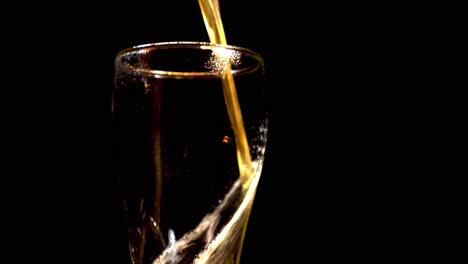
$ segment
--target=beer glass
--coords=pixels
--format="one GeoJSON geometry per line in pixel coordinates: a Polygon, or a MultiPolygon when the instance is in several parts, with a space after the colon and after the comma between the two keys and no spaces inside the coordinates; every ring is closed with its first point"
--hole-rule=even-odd
{"type": "Polygon", "coordinates": [[[135,264],[178,263],[240,263],[242,245],[252,205],[261,174],[267,140],[268,114],[265,93],[265,72],[263,58],[255,51],[242,47],[209,43],[185,41],[143,44],[122,50],[115,56],[115,71],[112,98],[112,173],[118,178],[124,218],[127,229],[131,263],[135,264]],[[242,131],[233,124],[231,100],[225,86],[226,75],[232,77],[238,110],[243,127],[242,131]],[[238,144],[240,132],[244,132],[250,161],[247,180],[242,180],[242,172],[246,164],[239,161],[243,154],[238,144]]]}

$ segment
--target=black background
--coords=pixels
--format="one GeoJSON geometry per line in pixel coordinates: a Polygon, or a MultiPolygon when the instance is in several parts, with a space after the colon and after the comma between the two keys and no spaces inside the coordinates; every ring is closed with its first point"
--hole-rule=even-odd
{"type": "MultiPolygon", "coordinates": [[[[269,86],[270,128],[264,169],[252,212],[243,252],[243,264],[258,263],[297,263],[346,261],[385,260],[393,257],[392,250],[397,247],[387,242],[397,222],[385,194],[392,183],[390,176],[396,169],[387,152],[395,140],[389,117],[384,106],[393,92],[389,89],[393,82],[378,63],[391,55],[391,51],[380,49],[382,43],[390,42],[382,32],[389,31],[378,17],[387,13],[380,7],[374,8],[372,14],[355,5],[327,4],[220,0],[221,13],[228,43],[246,47],[256,51],[264,57],[269,86]]],[[[7,162],[5,188],[13,187],[14,195],[8,194],[7,241],[19,263],[39,258],[58,263],[127,263],[125,235],[121,222],[115,182],[110,173],[110,95],[113,78],[114,57],[119,50],[135,45],[152,42],[185,40],[209,41],[197,1],[137,1],[118,2],[99,7],[92,3],[76,2],[59,5],[43,3],[28,6],[29,10],[42,10],[30,16],[23,15],[23,8],[18,8],[14,29],[9,30],[4,53],[11,61],[7,65],[14,70],[6,75],[11,84],[5,86],[4,104],[7,122],[5,151],[13,162],[7,162]]]]}

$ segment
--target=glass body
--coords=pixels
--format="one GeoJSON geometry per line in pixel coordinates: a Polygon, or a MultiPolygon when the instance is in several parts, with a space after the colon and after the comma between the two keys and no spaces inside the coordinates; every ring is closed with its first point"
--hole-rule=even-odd
{"type": "Polygon", "coordinates": [[[123,209],[127,226],[131,263],[136,264],[171,263],[239,263],[249,215],[262,169],[267,138],[267,122],[268,116],[265,98],[264,66],[262,57],[251,50],[239,47],[198,42],[168,42],[142,45],[126,49],[117,54],[115,62],[115,72],[112,102],[112,136],[113,174],[118,177],[123,209]],[[253,171],[250,184],[244,189],[240,181],[238,155],[235,132],[232,127],[228,113],[221,79],[225,77],[225,70],[229,70],[233,77],[252,162],[253,171]]]}

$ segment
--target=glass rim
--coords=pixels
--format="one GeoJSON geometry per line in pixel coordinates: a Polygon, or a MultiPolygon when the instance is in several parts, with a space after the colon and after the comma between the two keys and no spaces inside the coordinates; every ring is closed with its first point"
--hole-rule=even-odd
{"type": "MultiPolygon", "coordinates": [[[[243,67],[239,69],[231,69],[230,71],[232,75],[236,76],[254,72],[260,67],[264,70],[264,59],[259,53],[251,49],[237,45],[225,44],[220,44],[202,41],[169,41],[165,42],[154,42],[136,45],[120,50],[115,57],[115,64],[121,64],[121,58],[132,53],[142,53],[149,50],[156,50],[169,49],[179,47],[184,47],[196,49],[212,50],[219,49],[231,51],[236,51],[245,54],[257,62],[255,67],[243,67]]],[[[211,77],[220,78],[221,76],[219,72],[199,71],[196,72],[192,71],[177,71],[163,70],[149,69],[141,67],[134,67],[130,65],[125,66],[144,74],[146,74],[160,78],[182,78],[211,77]]]]}

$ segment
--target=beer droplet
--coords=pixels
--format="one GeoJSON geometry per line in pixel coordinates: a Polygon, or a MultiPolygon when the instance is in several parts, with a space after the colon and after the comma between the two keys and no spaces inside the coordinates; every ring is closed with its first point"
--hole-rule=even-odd
{"type": "Polygon", "coordinates": [[[148,94],[150,92],[151,88],[151,84],[147,82],[145,82],[144,85],[144,94],[148,94]]]}
{"type": "Polygon", "coordinates": [[[231,140],[229,136],[225,135],[222,140],[222,143],[226,144],[230,142],[230,140],[231,140]]]}

